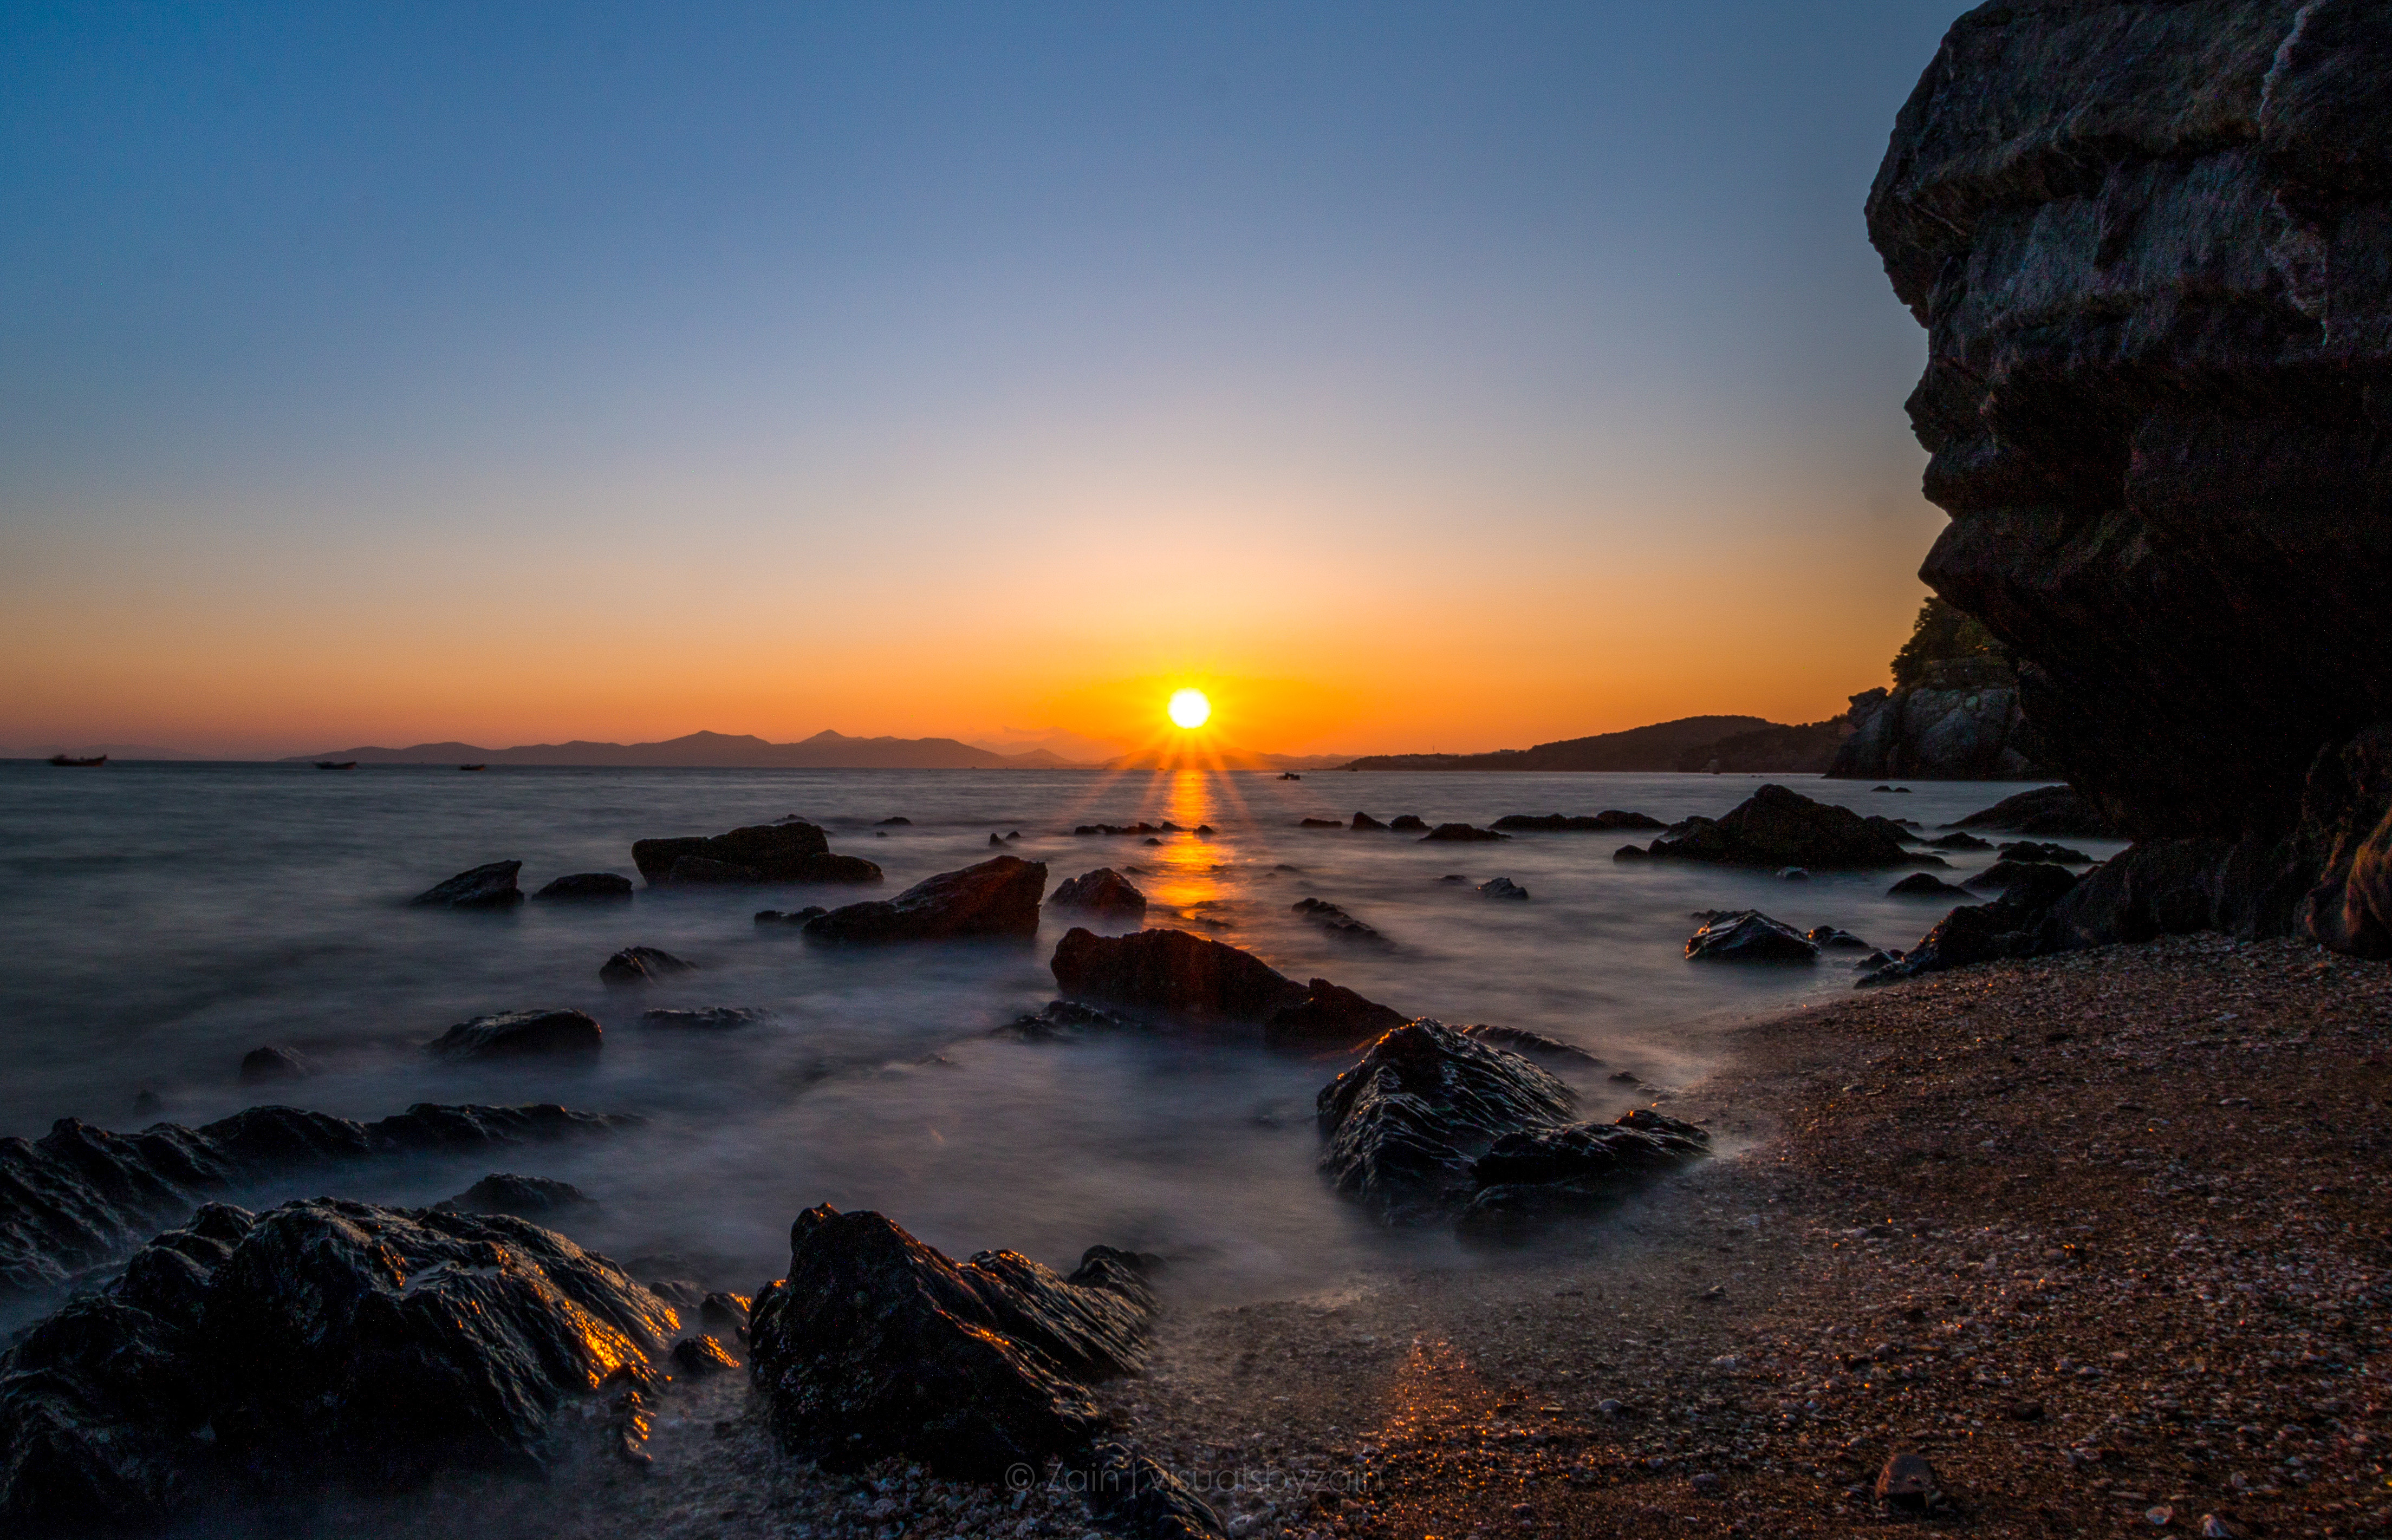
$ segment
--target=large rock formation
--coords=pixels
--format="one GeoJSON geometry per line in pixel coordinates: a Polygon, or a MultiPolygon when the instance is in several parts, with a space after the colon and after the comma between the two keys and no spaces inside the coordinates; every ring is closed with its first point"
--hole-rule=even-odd
{"type": "Polygon", "coordinates": [[[1852,733],[1840,745],[1826,774],[1831,779],[2024,780],[2041,778],[2023,747],[2026,736],[2016,680],[1998,666],[1974,659],[1930,664],[1926,680],[1892,690],[1874,689],[1851,697],[1852,733]]]}
{"type": "Polygon", "coordinates": [[[1776,784],[1766,784],[1718,821],[1696,816],[1670,828],[1670,837],[1654,839],[1644,853],[1651,858],[1775,868],[1794,867],[1851,868],[1946,865],[1942,858],[1917,853],[1904,848],[1905,830],[1887,818],[1863,816],[1842,808],[1816,802],[1776,784]]]}
{"type": "Polygon", "coordinates": [[[401,1114],[365,1123],[285,1106],[257,1106],[196,1129],[161,1123],[136,1134],[114,1133],[74,1119],[61,1119],[40,1140],[0,1139],[0,1295],[59,1286],[79,1272],[121,1257],[158,1226],[185,1217],[210,1197],[301,1170],[327,1170],[353,1161],[416,1154],[500,1150],[546,1139],[606,1134],[639,1122],[635,1117],[582,1113],[553,1105],[499,1106],[416,1104],[401,1114]]]}
{"type": "Polygon", "coordinates": [[[2367,925],[2331,917],[2350,888],[2327,870],[2337,828],[2374,827],[2392,790],[2340,769],[2342,750],[2392,711],[2392,13],[2378,0],[2081,0],[2069,4],[2004,1],[1960,18],[1903,110],[1868,202],[1868,226],[1897,292],[1929,331],[1929,362],[1909,410],[1930,459],[1926,491],[1953,516],[1921,571],[1930,587],[1987,626],[2016,657],[2036,759],[2068,777],[2107,819],[2133,836],[2210,839],[2211,919],[2268,934],[2306,914],[2329,944],[2366,946],[2367,925]],[[2303,822],[2304,784],[2314,808],[2339,807],[2339,826],[2303,822]]]}
{"type": "Polygon", "coordinates": [[[1035,934],[1047,874],[1046,865],[1003,854],[968,868],[927,877],[892,899],[846,905],[807,920],[802,933],[812,939],[833,942],[873,943],[986,937],[1029,937],[1035,934]]]}
{"type": "Polygon", "coordinates": [[[830,853],[826,832],[817,825],[793,819],[772,824],[746,826],[719,835],[651,838],[635,841],[631,849],[635,864],[650,886],[739,886],[793,882],[870,884],[882,880],[881,869],[864,859],[830,853]]]}

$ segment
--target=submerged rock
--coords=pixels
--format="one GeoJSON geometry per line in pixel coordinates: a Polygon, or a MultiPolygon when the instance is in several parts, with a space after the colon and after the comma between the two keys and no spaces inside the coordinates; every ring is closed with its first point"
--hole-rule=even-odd
{"type": "Polygon", "coordinates": [[[1521,1057],[1423,1017],[1381,1035],[1362,1062],[1340,1075],[1320,1091],[1316,1106],[1328,1145],[1321,1165],[1336,1189],[1388,1222],[1414,1221],[1450,1212],[1466,1201],[1474,1185],[1470,1165],[1502,1135],[1566,1122],[1576,1108],[1576,1095],[1564,1082],[1521,1057]]]}
{"type": "Polygon", "coordinates": [[[1045,863],[1026,861],[1010,855],[1001,855],[959,871],[940,874],[915,885],[892,899],[843,906],[807,922],[803,933],[811,939],[845,943],[871,943],[1035,935],[1047,873],[1045,863]]]}
{"type": "Polygon", "coordinates": [[[1642,813],[1607,809],[1593,815],[1538,815],[1512,814],[1497,819],[1491,827],[1499,831],[1574,832],[1606,832],[1623,829],[1659,831],[1668,827],[1660,821],[1642,813]]]}
{"type": "Polygon", "coordinates": [[[448,1469],[538,1470],[556,1414],[621,1373],[643,1374],[678,1325],[674,1311],[601,1258],[521,1220],[313,1199],[255,1214],[213,1204],[144,1248],[106,1292],[82,1296],[24,1335],[0,1362],[0,1528],[25,1536],[71,1535],[199,1522],[229,1502],[287,1504],[328,1489],[384,1492],[448,1469]]]}
{"type": "Polygon", "coordinates": [[[2004,861],[2046,862],[2067,865],[2086,865],[2094,863],[2094,858],[2072,848],[2046,842],[2021,841],[2001,844],[1996,854],[2004,861]]]}
{"type": "Polygon", "coordinates": [[[875,1211],[841,1213],[825,1204],[802,1214],[793,1227],[788,1274],[758,1295],[749,1323],[750,1372],[777,1436],[793,1454],[836,1469],[852,1469],[892,1456],[919,1460],[942,1475],[988,1482],[1019,1466],[1036,1472],[1049,1457],[1086,1446],[1106,1423],[1087,1387],[1140,1369],[1153,1301],[1138,1258],[1094,1247],[1068,1280],[1015,1252],[982,1252],[958,1264],[875,1211]]]}
{"type": "Polygon", "coordinates": [[[1888,896],[1909,898],[1973,898],[1968,889],[1946,882],[1930,873],[1920,872],[1904,878],[1888,888],[1888,896]]]}
{"type": "Polygon", "coordinates": [[[628,899],[633,897],[634,887],[630,879],[610,872],[570,874],[552,880],[534,894],[533,898],[546,899],[589,899],[603,900],[628,899]]]}
{"type": "Polygon", "coordinates": [[[1398,816],[1389,822],[1387,827],[1390,832],[1402,833],[1427,833],[1429,827],[1424,820],[1416,815],[1406,814],[1398,816]]]}
{"type": "Polygon", "coordinates": [[[1793,928],[1757,911],[1730,912],[1707,922],[1685,944],[1685,956],[1692,961],[1724,962],[1811,963],[1817,961],[1820,946],[1793,928]]]}
{"type": "Polygon", "coordinates": [[[610,985],[636,985],[649,983],[662,977],[696,970],[696,965],[659,949],[644,946],[633,946],[620,951],[609,957],[599,970],[600,980],[610,985]]]}
{"type": "Polygon", "coordinates": [[[1486,898],[1520,901],[1527,901],[1530,898],[1528,891],[1507,877],[1499,876],[1478,886],[1476,892],[1486,898]]]}
{"type": "Polygon", "coordinates": [[[1511,836],[1489,830],[1478,828],[1464,822],[1450,822],[1437,825],[1423,836],[1423,842],[1485,842],[1507,839],[1511,836]]]}
{"type": "Polygon", "coordinates": [[[494,1173],[485,1176],[463,1192],[433,1205],[436,1211],[488,1214],[505,1214],[526,1219],[541,1220],[595,1207],[595,1201],[578,1188],[560,1180],[509,1173],[494,1173]]]}
{"type": "Polygon", "coordinates": [[[1778,785],[1769,783],[1720,820],[1693,819],[1672,828],[1673,838],[1654,838],[1645,853],[1651,857],[1761,867],[1862,868],[1875,866],[1943,865],[1942,859],[1904,849],[1900,827],[1884,819],[1866,819],[1843,808],[1820,803],[1778,785]]]}
{"type": "Polygon", "coordinates": [[[1366,813],[1358,810],[1353,814],[1348,827],[1354,832],[1388,832],[1388,825],[1366,813]]]}
{"type": "Polygon", "coordinates": [[[1367,945],[1388,945],[1387,938],[1373,927],[1356,918],[1334,903],[1315,898],[1306,898],[1292,905],[1292,911],[1339,939],[1367,945]]]}
{"type": "Polygon", "coordinates": [[[239,1080],[245,1084],[294,1081],[308,1078],[314,1073],[314,1067],[308,1059],[293,1051],[272,1046],[261,1046],[245,1055],[240,1064],[239,1080]]]}
{"type": "Polygon", "coordinates": [[[761,1024],[772,1020],[772,1013],[763,1009],[722,1006],[688,1009],[651,1009],[643,1014],[643,1023],[650,1027],[681,1029],[728,1029],[761,1024]]]}
{"type": "Polygon", "coordinates": [[[1146,898],[1128,879],[1112,868],[1100,868],[1060,884],[1047,902],[1050,906],[1077,909],[1095,913],[1135,920],[1143,918],[1148,906],[1146,898]]]}
{"type": "Polygon", "coordinates": [[[1369,1042],[1406,1022],[1405,1016],[1323,978],[1310,979],[1304,1000],[1273,1014],[1265,1024],[1264,1042],[1269,1046],[1289,1048],[1350,1048],[1369,1042]]]}
{"type": "Polygon", "coordinates": [[[759,911],[753,915],[753,923],[758,925],[781,925],[801,926],[812,919],[830,912],[826,906],[814,905],[789,912],[769,909],[759,911]]]}
{"type": "Polygon", "coordinates": [[[1979,850],[1994,848],[1994,843],[1964,832],[1956,832],[1921,842],[1930,848],[1947,850],[1979,850]]]}
{"type": "Polygon", "coordinates": [[[1060,999],[1049,1002],[1036,1013],[1021,1015],[1010,1022],[993,1029],[991,1034],[1015,1037],[1026,1042],[1054,1042],[1080,1037],[1090,1031],[1113,1031],[1132,1029],[1138,1025],[1130,1018],[1077,1002],[1060,999]]]}
{"type": "Polygon", "coordinates": [[[595,1019],[576,1009],[508,1011],[477,1016],[451,1027],[442,1037],[427,1046],[428,1051],[446,1058],[480,1059],[537,1055],[572,1055],[594,1054],[603,1046],[604,1029],[595,1019]]]}
{"type": "Polygon", "coordinates": [[[516,861],[504,861],[478,866],[447,879],[410,900],[410,906],[459,909],[487,909],[510,907],[525,899],[516,881],[523,862],[516,861]]]}
{"type": "Polygon", "coordinates": [[[883,879],[880,869],[868,860],[829,853],[826,831],[800,819],[774,823],[737,828],[721,835],[655,838],[634,841],[632,859],[650,886],[745,885],[801,882],[870,885],[883,879]]]}

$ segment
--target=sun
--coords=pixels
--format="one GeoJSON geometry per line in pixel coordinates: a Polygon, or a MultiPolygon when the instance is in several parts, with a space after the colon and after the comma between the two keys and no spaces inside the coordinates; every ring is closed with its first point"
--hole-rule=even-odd
{"type": "Polygon", "coordinates": [[[1211,703],[1202,691],[1190,688],[1177,691],[1171,696],[1166,708],[1170,719],[1180,728],[1190,730],[1200,727],[1208,720],[1212,710],[1211,703]]]}

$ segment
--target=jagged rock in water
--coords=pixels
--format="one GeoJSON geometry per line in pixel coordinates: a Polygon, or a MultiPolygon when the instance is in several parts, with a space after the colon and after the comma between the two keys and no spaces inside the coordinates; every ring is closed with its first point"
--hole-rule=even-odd
{"type": "Polygon", "coordinates": [[[1485,842],[1507,839],[1511,836],[1489,830],[1477,828],[1465,822],[1450,822],[1437,825],[1424,835],[1422,842],[1485,842]]]}
{"type": "Polygon", "coordinates": [[[1113,1031],[1135,1028],[1138,1024],[1129,1018],[1078,1002],[1060,999],[1047,1003],[1039,1012],[1020,1016],[1010,1022],[993,1029],[991,1035],[1013,1036],[1026,1042],[1051,1042],[1079,1037],[1090,1031],[1113,1031]]]}
{"type": "Polygon", "coordinates": [[[1938,899],[1950,898],[1967,899],[1973,897],[1967,888],[1948,883],[1930,873],[1921,872],[1904,878],[1888,888],[1888,895],[1892,897],[1938,899]]]}
{"type": "Polygon", "coordinates": [[[1075,909],[1104,915],[1137,920],[1144,918],[1148,901],[1142,893],[1119,873],[1111,868],[1100,868],[1060,884],[1047,902],[1050,906],[1075,909]]]}
{"type": "Polygon", "coordinates": [[[801,926],[814,918],[829,912],[826,906],[814,905],[789,912],[769,909],[757,912],[753,917],[753,923],[759,925],[785,925],[801,926]]]}
{"type": "Polygon", "coordinates": [[[1731,912],[1706,922],[1684,945],[1687,960],[1715,962],[1814,963],[1819,955],[1819,946],[1789,926],[1756,911],[1731,912]]]}
{"type": "Polygon", "coordinates": [[[1471,1169],[1478,1187],[1457,1221],[1464,1234],[1501,1235],[1540,1222],[1593,1209],[1615,1200],[1636,1184],[1709,1156],[1710,1135],[1699,1126],[1641,1107],[1609,1124],[1583,1123],[1510,1133],[1499,1138],[1471,1169]]]}
{"type": "Polygon", "coordinates": [[[1956,830],[1988,829],[2032,835],[2080,837],[2115,837],[2118,832],[2074,786],[2054,785],[2015,795],[1944,827],[1956,830]]]}
{"type": "Polygon", "coordinates": [[[1947,850],[1978,850],[1994,848],[1994,843],[1964,832],[1956,832],[1921,842],[1932,848],[1947,850]]]}
{"type": "Polygon", "coordinates": [[[574,1185],[558,1180],[509,1173],[492,1173],[480,1179],[464,1192],[433,1205],[436,1211],[508,1215],[537,1220],[595,1206],[593,1199],[574,1185]]]}
{"type": "Polygon", "coordinates": [[[537,1470],[555,1415],[618,1373],[642,1374],[679,1324],[673,1311],[604,1261],[556,1235],[514,1218],[401,1210],[320,1198],[252,1214],[213,1204],[140,1250],[106,1291],[81,1296],[26,1333],[0,1361],[0,1531],[30,1536],[64,1536],[199,1523],[228,1500],[283,1506],[328,1488],[376,1491],[410,1484],[445,1468],[537,1470]]]}
{"type": "Polygon", "coordinates": [[[1814,945],[1824,950],[1852,950],[1866,951],[1876,950],[1867,941],[1849,932],[1831,925],[1820,925],[1804,934],[1805,938],[1814,945]]]}
{"type": "Polygon", "coordinates": [[[1545,1035],[1524,1029],[1494,1025],[1480,1024],[1459,1027],[1456,1030],[1476,1041],[1533,1058],[1542,1058],[1585,1067],[1600,1066],[1603,1061],[1581,1048],[1545,1035]]]}
{"type": "Polygon", "coordinates": [[[1369,1042],[1408,1020],[1402,1014],[1325,979],[1314,978],[1307,985],[1305,1000],[1274,1013],[1265,1023],[1264,1042],[1273,1047],[1349,1048],[1369,1042]]]}
{"type": "Polygon", "coordinates": [[[2022,883],[2048,883],[2052,880],[2048,874],[2058,872],[2065,874],[2065,869],[2049,862],[2002,860],[1967,879],[1965,886],[1975,890],[2004,892],[2022,883]]]}
{"type": "Polygon", "coordinates": [[[2090,865],[2096,858],[2072,848],[2051,843],[2030,841],[2020,841],[2001,844],[1996,853],[2002,861],[2041,862],[2069,865],[2090,865]]]}
{"type": "Polygon", "coordinates": [[[1340,1075],[1320,1092],[1316,1108],[1329,1145],[1320,1164],[1337,1189],[1388,1222],[1416,1221],[1450,1212],[1466,1201],[1473,1187],[1470,1165],[1502,1135],[1565,1123],[1576,1110],[1576,1094],[1563,1081],[1517,1055],[1489,1045],[1425,1017],[1384,1033],[1360,1063],[1340,1075]]]}
{"type": "Polygon", "coordinates": [[[2011,781],[2042,778],[2024,749],[2029,739],[2014,675],[2005,666],[1985,659],[1958,659],[1930,664],[1926,680],[1892,690],[1874,689],[1851,697],[1848,717],[1853,731],[1839,744],[1827,779],[1874,779],[1889,775],[1921,779],[2011,781]]]}
{"type": "Polygon", "coordinates": [[[722,1006],[688,1009],[651,1009],[642,1015],[643,1023],[652,1027],[683,1029],[727,1029],[762,1024],[772,1019],[772,1013],[763,1009],[722,1006]]]}
{"type": "Polygon", "coordinates": [[[241,1083],[251,1084],[294,1081],[309,1078],[315,1071],[311,1062],[294,1051],[272,1046],[261,1046],[245,1055],[240,1063],[239,1077],[241,1083]]]}
{"type": "Polygon", "coordinates": [[[876,826],[910,826],[912,822],[909,818],[902,816],[892,816],[877,821],[876,826]]]}
{"type": "Polygon", "coordinates": [[[962,870],[936,874],[904,890],[896,899],[842,906],[806,923],[804,933],[809,938],[833,942],[871,943],[1035,935],[1047,873],[1045,863],[1026,861],[1010,855],[1000,855],[962,870]]]}
{"type": "Polygon", "coordinates": [[[1309,829],[1337,829],[1345,827],[1338,820],[1306,817],[1299,821],[1298,827],[1309,829]]]}
{"type": "Polygon", "coordinates": [[[1356,832],[1387,832],[1389,825],[1358,809],[1353,815],[1348,828],[1356,832]]]}
{"type": "Polygon", "coordinates": [[[1292,905],[1292,911],[1338,939],[1362,944],[1382,946],[1389,944],[1386,938],[1373,927],[1356,918],[1334,903],[1315,898],[1306,898],[1292,905]]]}
{"type": "MultiPolygon", "coordinates": [[[[1980,6],[1956,20],[1900,115],[1868,203],[1869,230],[1897,292],[1929,331],[1930,353],[1910,416],[1930,457],[1925,489],[1954,516],[1920,571],[1930,587],[1988,627],[2020,662],[2022,701],[2039,760],[2064,774],[2116,832],[2145,840],[2221,840],[2210,923],[2245,936],[2290,934],[2326,876],[2327,831],[2306,813],[2319,771],[2392,714],[2392,653],[2354,641],[2392,631],[2392,9],[2367,0],[2190,0],[2187,3],[1980,6]]],[[[2110,831],[2047,826],[2021,832],[2077,835],[2110,831]]],[[[2332,924],[2310,933],[2344,945],[2332,924]]]]}
{"type": "Polygon", "coordinates": [[[659,949],[646,946],[633,946],[618,951],[604,963],[599,971],[600,980],[610,985],[640,985],[677,974],[696,971],[696,965],[659,949]]]}
{"type": "Polygon", "coordinates": [[[447,1058],[479,1059],[538,1055],[573,1055],[597,1053],[603,1045],[604,1029],[595,1019],[576,1009],[507,1011],[477,1016],[454,1026],[427,1047],[427,1051],[447,1058]]]}
{"type": "Polygon", "coordinates": [[[631,880],[611,871],[567,874],[553,879],[532,895],[535,899],[612,900],[631,899],[635,893],[631,880]]]}
{"type": "Polygon", "coordinates": [[[793,1454],[836,1469],[853,1469],[893,1456],[922,1461],[942,1475],[992,1481],[1015,1465],[1038,1470],[1048,1457],[1085,1446],[1106,1424],[1088,1387],[1140,1368],[1153,1301],[1137,1257],[1101,1247],[1092,1249],[1069,1280],[1014,1252],[982,1252],[958,1264],[875,1211],[841,1213],[825,1204],[801,1214],[793,1228],[788,1275],[759,1294],[749,1322],[750,1371],[776,1434],[793,1454]]]}
{"type": "Polygon", "coordinates": [[[1404,833],[1428,833],[1429,827],[1424,820],[1416,815],[1405,814],[1389,821],[1387,827],[1390,832],[1404,833]]]}
{"type": "Polygon", "coordinates": [[[732,1336],[734,1339],[745,1340],[753,1301],[748,1297],[726,1291],[710,1291],[704,1296],[699,1308],[699,1322],[708,1333],[732,1336]]]}
{"type": "Polygon", "coordinates": [[[1593,815],[1532,815],[1519,814],[1506,815],[1496,820],[1491,827],[1499,831],[1567,832],[1606,832],[1622,829],[1659,831],[1667,827],[1662,822],[1641,813],[1607,809],[1593,815]]]}
{"type": "Polygon", "coordinates": [[[634,863],[650,886],[737,885],[797,882],[865,884],[880,882],[883,874],[875,863],[857,857],[831,854],[824,829],[800,819],[739,828],[719,835],[642,839],[632,845],[634,863]]]}
{"type": "Polygon", "coordinates": [[[1261,1022],[1306,999],[1304,988],[1243,950],[1182,931],[1157,928],[1120,937],[1102,937],[1075,926],[1060,940],[1050,964],[1060,990],[1071,998],[1206,1019],[1261,1022]]]}
{"type": "Polygon", "coordinates": [[[1528,890],[1514,883],[1507,877],[1499,876],[1478,886],[1476,891],[1480,896],[1493,899],[1524,901],[1528,900],[1530,896],[1528,890]]]}
{"type": "Polygon", "coordinates": [[[504,861],[478,866],[445,880],[410,900],[410,906],[459,909],[488,909],[510,907],[525,899],[516,881],[523,862],[516,861],[504,861]]]}
{"type": "Polygon", "coordinates": [[[1720,820],[1694,819],[1671,828],[1675,838],[1655,837],[1644,853],[1651,857],[1762,867],[1854,868],[1944,864],[1941,859],[1904,849],[1899,826],[1805,797],[1781,785],[1766,784],[1720,820]]]}
{"type": "Polygon", "coordinates": [[[287,1107],[257,1106],[196,1129],[161,1123],[135,1134],[118,1134],[72,1119],[61,1119],[42,1139],[0,1138],[0,1295],[62,1286],[77,1274],[123,1255],[161,1225],[181,1219],[214,1195],[303,1170],[418,1152],[455,1153],[510,1147],[557,1137],[603,1135],[639,1123],[636,1118],[576,1112],[552,1104],[516,1106],[416,1105],[401,1114],[365,1123],[287,1107]]]}

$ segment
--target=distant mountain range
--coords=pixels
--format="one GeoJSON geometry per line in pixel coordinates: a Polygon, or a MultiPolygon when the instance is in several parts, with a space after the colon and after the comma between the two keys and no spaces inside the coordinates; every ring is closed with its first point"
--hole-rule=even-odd
{"type": "Polygon", "coordinates": [[[1684,768],[1708,769],[1696,752],[1723,740],[1781,729],[1782,725],[1750,716],[1709,716],[1685,718],[1614,732],[1540,744],[1530,748],[1468,755],[1441,754],[1374,756],[1354,760],[1346,768],[1366,770],[1669,771],[1684,768]]]}
{"type": "Polygon", "coordinates": [[[403,749],[367,745],[291,757],[280,762],[357,761],[360,763],[677,768],[904,769],[1037,770],[1095,768],[1067,760],[1043,748],[1006,756],[948,738],[852,737],[826,730],[797,743],[775,744],[756,736],[699,731],[667,741],[629,744],[583,741],[495,749],[456,742],[416,744],[403,749]]]}

